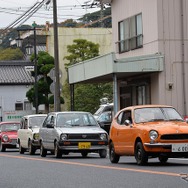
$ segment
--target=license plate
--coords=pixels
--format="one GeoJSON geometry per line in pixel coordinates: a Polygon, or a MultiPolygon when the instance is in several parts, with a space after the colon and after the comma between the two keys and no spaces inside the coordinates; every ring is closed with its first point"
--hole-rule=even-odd
{"type": "Polygon", "coordinates": [[[172,152],[188,152],[188,144],[172,144],[172,152]]]}
{"type": "Polygon", "coordinates": [[[91,143],[89,142],[79,142],[78,144],[78,148],[81,149],[89,149],[91,147],[91,143]]]}

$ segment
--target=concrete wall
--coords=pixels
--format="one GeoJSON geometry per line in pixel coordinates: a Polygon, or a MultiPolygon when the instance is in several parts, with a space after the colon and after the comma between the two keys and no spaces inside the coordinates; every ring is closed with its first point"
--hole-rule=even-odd
{"type": "MultiPolygon", "coordinates": [[[[67,45],[72,45],[74,39],[85,39],[92,42],[96,43],[100,45],[99,49],[100,51],[100,55],[106,54],[107,53],[112,52],[112,30],[108,28],[63,28],[63,27],[58,29],[59,52],[59,61],[60,69],[63,73],[63,76],[60,81],[63,84],[66,78],[67,78],[67,74],[65,70],[64,64],[69,63],[68,61],[63,58],[68,55],[67,49],[67,45]]],[[[50,28],[49,33],[49,35],[47,41],[47,47],[49,54],[54,55],[54,41],[53,28],[50,28]]]]}

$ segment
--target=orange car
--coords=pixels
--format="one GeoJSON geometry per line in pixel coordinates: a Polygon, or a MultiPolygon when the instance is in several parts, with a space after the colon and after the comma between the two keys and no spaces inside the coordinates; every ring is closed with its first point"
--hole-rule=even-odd
{"type": "Polygon", "coordinates": [[[160,105],[142,105],[140,106],[133,106],[125,108],[121,110],[117,113],[113,119],[111,126],[109,137],[109,151],[110,161],[113,163],[118,163],[120,156],[135,156],[138,165],[144,165],[148,163],[148,158],[152,158],[157,157],[161,163],[166,163],[169,157],[177,158],[184,157],[188,157],[188,125],[182,118],[179,114],[172,106],[160,105]]]}

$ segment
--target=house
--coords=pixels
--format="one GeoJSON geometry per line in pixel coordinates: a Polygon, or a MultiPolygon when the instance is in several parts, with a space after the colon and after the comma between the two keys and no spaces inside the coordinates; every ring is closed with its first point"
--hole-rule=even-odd
{"type": "Polygon", "coordinates": [[[34,78],[31,76],[30,71],[34,66],[32,62],[26,61],[0,61],[0,121],[19,121],[23,115],[35,113],[31,103],[27,100],[26,96],[26,92],[33,86],[34,82],[34,78]]]}
{"type": "Polygon", "coordinates": [[[141,104],[165,104],[174,106],[179,111],[182,116],[188,115],[188,48],[188,19],[188,3],[184,0],[175,0],[177,1],[168,0],[99,0],[105,3],[111,3],[112,11],[112,20],[113,52],[96,58],[91,60],[79,63],[68,68],[69,82],[72,86],[77,83],[91,82],[101,80],[113,80],[114,86],[114,112],[127,106],[141,104]],[[81,69],[83,74],[77,74],[81,69]]]}

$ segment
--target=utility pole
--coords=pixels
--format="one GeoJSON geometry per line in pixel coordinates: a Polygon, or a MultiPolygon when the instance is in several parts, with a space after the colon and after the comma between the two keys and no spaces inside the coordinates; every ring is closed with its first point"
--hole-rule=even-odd
{"type": "Polygon", "coordinates": [[[101,22],[101,28],[104,28],[104,24],[103,20],[104,14],[104,5],[102,0],[100,4],[101,4],[100,16],[101,22]]]}
{"type": "Polygon", "coordinates": [[[54,103],[54,111],[61,111],[60,96],[60,84],[59,77],[60,79],[59,72],[59,58],[58,41],[58,31],[57,14],[57,7],[56,0],[53,0],[53,14],[54,30],[54,52],[55,68],[55,86],[54,103]]]}

